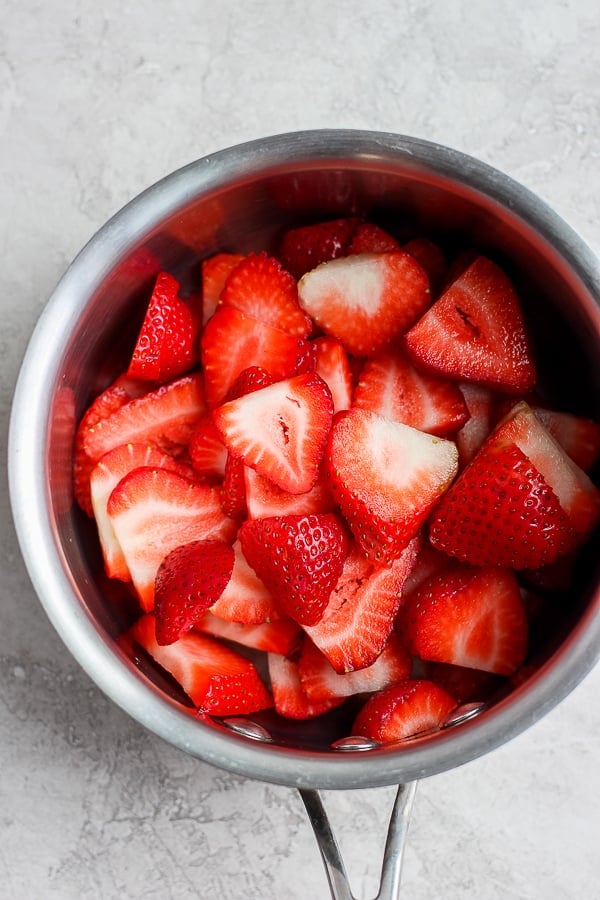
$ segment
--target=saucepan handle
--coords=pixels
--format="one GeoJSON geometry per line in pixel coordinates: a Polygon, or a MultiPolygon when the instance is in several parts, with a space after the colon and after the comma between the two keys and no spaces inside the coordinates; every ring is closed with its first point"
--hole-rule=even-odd
{"type": "MultiPolygon", "coordinates": [[[[399,900],[401,872],[409,822],[417,785],[416,781],[399,785],[393,808],[390,817],[383,859],[379,890],[375,900],[399,900]]],[[[332,900],[355,900],[351,890],[345,866],[325,809],[318,791],[310,789],[298,789],[303,801],[318,844],[329,884],[332,900]]]]}

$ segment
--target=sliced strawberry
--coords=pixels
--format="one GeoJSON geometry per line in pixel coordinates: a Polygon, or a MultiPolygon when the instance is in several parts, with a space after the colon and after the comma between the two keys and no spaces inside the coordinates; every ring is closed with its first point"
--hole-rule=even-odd
{"type": "Polygon", "coordinates": [[[196,425],[206,410],[201,376],[197,375],[188,375],[148,393],[123,405],[110,415],[86,428],[83,439],[84,449],[88,456],[95,461],[115,447],[131,442],[136,443],[149,442],[168,452],[180,449],[188,443],[196,425]]]}
{"type": "Polygon", "coordinates": [[[314,625],[321,619],[330,595],[340,576],[349,548],[348,536],[339,519],[334,514],[313,514],[248,520],[240,527],[239,538],[244,556],[288,616],[301,625],[314,625]]]}
{"type": "Polygon", "coordinates": [[[354,380],[348,357],[342,343],[334,338],[324,336],[315,340],[314,345],[316,352],[316,361],[315,370],[327,384],[331,391],[335,413],[351,407],[354,380]]]}
{"type": "Polygon", "coordinates": [[[359,408],[373,411],[386,418],[403,423],[419,430],[440,436],[448,435],[463,425],[469,416],[463,396],[456,384],[418,370],[401,350],[389,348],[375,354],[365,362],[353,398],[353,405],[359,408]]]}
{"type": "Polygon", "coordinates": [[[220,597],[231,577],[234,561],[234,551],[230,545],[222,541],[196,540],[176,547],[165,556],[157,571],[155,581],[155,609],[156,639],[160,645],[172,644],[196,624],[204,612],[210,608],[220,597]]]}
{"type": "Polygon", "coordinates": [[[223,478],[228,454],[214,423],[210,415],[204,415],[197,423],[190,438],[188,449],[193,467],[200,475],[206,478],[223,478]]]}
{"type": "Polygon", "coordinates": [[[354,722],[352,732],[384,744],[399,741],[438,729],[456,707],[456,700],[440,687],[432,682],[424,679],[407,679],[391,685],[368,699],[354,722]]]}
{"type": "Polygon", "coordinates": [[[279,256],[285,268],[297,279],[321,263],[344,255],[359,224],[359,219],[351,217],[338,219],[292,229],[285,232],[282,239],[279,256]]]}
{"type": "Polygon", "coordinates": [[[600,457],[600,425],[591,419],[564,412],[560,412],[533,405],[535,414],[555,440],[560,444],[570,458],[585,472],[589,472],[600,457]]]}
{"type": "Polygon", "coordinates": [[[344,698],[334,698],[312,703],[303,692],[299,676],[297,663],[281,655],[269,653],[268,658],[268,667],[276,713],[290,719],[300,720],[314,718],[325,713],[341,704],[344,698]]]}
{"type": "Polygon", "coordinates": [[[338,697],[346,697],[359,693],[371,692],[380,690],[397,680],[409,677],[411,670],[411,658],[396,635],[392,632],[382,652],[372,665],[362,669],[344,674],[337,673],[326,657],[307,636],[303,643],[298,665],[298,669],[303,691],[311,701],[317,702],[338,697]]]}
{"type": "Polygon", "coordinates": [[[143,609],[148,612],[154,605],[155,577],[160,564],[167,554],[177,546],[197,540],[217,540],[232,541],[235,535],[235,526],[223,513],[216,489],[203,484],[192,482],[171,471],[158,468],[137,468],[124,477],[110,495],[107,507],[108,514],[143,609]]]}
{"type": "Polygon", "coordinates": [[[244,258],[242,254],[218,253],[207,258],[202,261],[202,295],[203,325],[209,320],[215,311],[221,296],[221,292],[230,273],[244,258]]]}
{"type": "Polygon", "coordinates": [[[331,595],[326,609],[320,622],[314,626],[304,626],[306,632],[339,674],[345,673],[371,666],[382,651],[390,636],[401,600],[403,585],[414,564],[418,551],[420,541],[417,537],[389,567],[377,566],[365,558],[360,548],[354,546],[346,559],[342,573],[331,595]]]}
{"type": "Polygon", "coordinates": [[[302,371],[308,371],[314,368],[314,348],[310,343],[257,320],[230,306],[220,306],[207,324],[201,338],[201,356],[204,369],[207,402],[212,406],[222,403],[236,379],[245,368],[251,363],[268,371],[274,380],[284,379],[302,371]]]}
{"type": "Polygon", "coordinates": [[[247,514],[245,475],[246,467],[241,459],[236,458],[229,453],[226,462],[223,481],[220,490],[221,504],[226,515],[233,519],[243,519],[247,514]]]}
{"type": "Polygon", "coordinates": [[[306,338],[312,330],[312,322],[303,312],[299,306],[296,279],[282,267],[278,260],[263,252],[256,254],[249,254],[231,271],[222,290],[220,302],[225,305],[232,306],[244,313],[266,324],[297,337],[306,338]]]}
{"type": "Polygon", "coordinates": [[[489,259],[479,256],[460,277],[455,280],[405,336],[406,346],[414,360],[431,371],[456,380],[472,381],[515,394],[529,390],[536,382],[536,373],[530,350],[519,300],[511,282],[503,271],[489,259]]]}
{"type": "Polygon", "coordinates": [[[249,625],[256,625],[282,619],[284,614],[265,585],[258,577],[244,557],[239,540],[233,544],[234,556],[234,564],[231,578],[220,597],[210,609],[213,614],[223,620],[249,625]]]}
{"type": "Polygon", "coordinates": [[[435,575],[418,588],[402,605],[399,616],[400,630],[407,649],[423,659],[447,663],[504,675],[512,675],[523,662],[527,651],[528,634],[527,619],[516,578],[511,570],[497,567],[481,569],[455,566],[435,575]]]}
{"type": "Polygon", "coordinates": [[[364,253],[374,253],[394,251],[400,249],[398,241],[390,234],[382,228],[371,222],[362,222],[358,226],[354,234],[345,255],[364,253]]]}
{"type": "Polygon", "coordinates": [[[406,598],[415,591],[418,587],[435,574],[440,572],[449,566],[456,563],[444,553],[437,550],[427,541],[423,541],[420,547],[413,567],[405,581],[403,589],[403,597],[406,598]]]}
{"type": "Polygon", "coordinates": [[[431,298],[428,278],[419,263],[409,253],[400,250],[387,253],[359,254],[326,262],[303,276],[298,286],[300,305],[326,333],[341,340],[348,352],[360,356],[372,354],[401,335],[414,324],[430,305],[431,298]]]}
{"type": "Polygon", "coordinates": [[[331,394],[325,382],[314,372],[281,381],[224,404],[213,412],[214,420],[224,442],[231,454],[290,493],[302,493],[309,490],[317,480],[324,447],[331,424],[333,408],[331,394]]]}
{"type": "Polygon", "coordinates": [[[269,372],[259,366],[251,366],[242,370],[231,386],[225,398],[225,401],[235,400],[242,396],[271,385],[275,381],[269,372]]]}
{"type": "Polygon", "coordinates": [[[336,415],[327,448],[326,460],[331,490],[358,543],[370,558],[383,564],[398,557],[409,542],[418,532],[433,506],[447,487],[457,471],[457,450],[452,442],[436,438],[403,424],[385,419],[374,413],[359,409],[352,409],[336,415]]]}
{"type": "Polygon", "coordinates": [[[108,576],[126,581],[130,581],[130,574],[107,511],[107,503],[113,490],[125,475],[137,468],[144,467],[165,468],[184,476],[188,468],[150,444],[136,444],[130,443],[115,448],[103,456],[93,468],[90,477],[90,486],[93,510],[104,560],[105,569],[108,576]]]}
{"type": "Polygon", "coordinates": [[[194,632],[187,633],[174,643],[167,646],[160,645],[155,638],[155,615],[145,614],[131,627],[127,637],[139,645],[165,670],[171,673],[201,713],[220,716],[248,714],[272,706],[272,699],[253,664],[245,657],[211,637],[194,632]]]}
{"type": "Polygon", "coordinates": [[[191,310],[178,295],[179,284],[174,277],[165,272],[160,272],[157,277],[142,326],[137,339],[127,374],[131,377],[156,382],[164,382],[180,376],[191,369],[198,362],[197,333],[197,324],[191,310]]]}
{"type": "Polygon", "coordinates": [[[199,630],[218,638],[240,644],[244,646],[270,653],[286,655],[292,654],[297,648],[301,639],[302,633],[301,627],[290,619],[284,619],[252,625],[223,620],[211,612],[205,612],[194,627],[199,630]]]}
{"type": "Polygon", "coordinates": [[[464,383],[459,386],[467,407],[469,417],[456,434],[455,439],[458,450],[460,467],[464,468],[473,458],[491,432],[494,420],[494,395],[492,391],[480,385],[464,383]]]}
{"type": "Polygon", "coordinates": [[[432,289],[436,294],[443,283],[447,272],[447,262],[444,254],[438,245],[429,239],[424,237],[419,237],[411,240],[404,244],[402,248],[416,259],[427,273],[432,289]]]}
{"type": "Polygon", "coordinates": [[[265,518],[271,516],[335,512],[336,506],[329,488],[327,477],[322,467],[313,487],[308,491],[301,494],[292,494],[282,489],[247,466],[244,469],[246,503],[249,519],[265,518]]]}

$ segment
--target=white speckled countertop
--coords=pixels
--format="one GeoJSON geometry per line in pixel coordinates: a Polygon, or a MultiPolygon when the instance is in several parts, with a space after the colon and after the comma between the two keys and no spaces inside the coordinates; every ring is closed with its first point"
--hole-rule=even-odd
{"type": "MultiPolygon", "coordinates": [[[[12,389],[29,334],[52,288],[78,249],[111,214],[141,189],[182,164],[233,143],[268,134],[314,127],[356,127],[408,133],[457,147],[506,171],[550,202],[596,251],[600,248],[600,17],[596,0],[399,0],[304,0],[303,4],[276,0],[174,0],[170,3],[1,0],[0,5],[0,314],[1,428],[4,459],[12,389]]],[[[72,660],[43,614],[27,578],[12,527],[3,465],[1,502],[0,713],[0,899],[27,900],[319,900],[328,894],[314,840],[298,797],[288,789],[252,782],[209,768],[147,733],[109,702],[72,660]]],[[[600,895],[600,666],[556,709],[526,733],[486,757],[420,784],[409,836],[403,883],[406,900],[586,900],[600,895]]],[[[326,795],[346,855],[356,895],[364,900],[374,895],[393,788],[326,795]]]]}

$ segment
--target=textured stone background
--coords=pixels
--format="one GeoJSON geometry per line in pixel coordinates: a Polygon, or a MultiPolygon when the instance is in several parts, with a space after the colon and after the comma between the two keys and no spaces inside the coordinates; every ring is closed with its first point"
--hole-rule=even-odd
{"type": "MultiPolygon", "coordinates": [[[[174,0],[170,3],[0,0],[0,363],[2,455],[5,449],[11,394],[28,337],[51,290],[78,249],[111,214],[144,187],[184,163],[230,144],[271,133],[314,127],[360,127],[409,133],[455,146],[501,168],[546,198],[596,250],[600,248],[600,16],[595,0],[337,2],[265,0],[174,0]]],[[[106,700],[72,660],[41,611],[24,570],[12,528],[3,466],[1,489],[0,688],[0,897],[9,900],[318,900],[328,895],[318,856],[298,798],[289,790],[232,777],[189,758],[147,733],[106,700]]],[[[597,895],[600,879],[599,834],[600,669],[596,669],[567,700],[527,733],[477,762],[420,784],[403,875],[406,900],[566,900],[597,895]]],[[[393,789],[327,795],[359,898],[375,895],[384,831],[393,789]]]]}

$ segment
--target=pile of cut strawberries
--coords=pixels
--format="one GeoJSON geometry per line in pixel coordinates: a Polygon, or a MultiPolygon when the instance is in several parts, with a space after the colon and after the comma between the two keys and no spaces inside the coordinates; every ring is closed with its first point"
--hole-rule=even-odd
{"type": "Polygon", "coordinates": [[[74,494],[83,511],[95,518],[107,576],[128,584],[139,605],[139,617],[120,640],[134,657],[140,648],[177,681],[199,716],[245,715],[272,708],[283,717],[309,720],[353,699],[357,713],[350,732],[380,742],[396,741],[440,727],[459,703],[483,699],[509,678],[517,679],[529,653],[531,621],[544,614],[543,590],[568,583],[574,562],[600,518],[600,494],[588,475],[600,454],[600,426],[588,418],[549,408],[536,393],[536,368],[519,299],[508,275],[491,259],[469,250],[448,261],[438,245],[423,236],[404,244],[374,223],[348,217],[287,230],[274,253],[219,253],[203,260],[201,292],[185,299],[173,275],[159,272],[127,370],[94,399],[80,421],[75,438],[74,494]],[[268,665],[256,665],[259,650],[268,665]]]}

